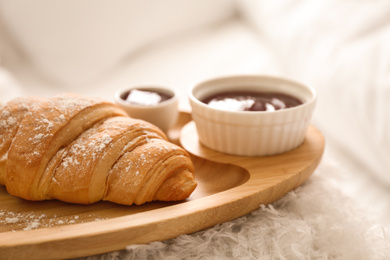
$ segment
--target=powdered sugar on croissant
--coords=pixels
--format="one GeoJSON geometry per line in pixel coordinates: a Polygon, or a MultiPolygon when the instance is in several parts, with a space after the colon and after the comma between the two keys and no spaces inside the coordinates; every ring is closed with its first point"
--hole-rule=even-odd
{"type": "Polygon", "coordinates": [[[127,205],[144,203],[149,201],[158,200],[168,201],[185,199],[192,193],[196,186],[193,174],[193,166],[189,156],[185,150],[167,141],[165,134],[155,126],[143,121],[130,118],[117,106],[103,100],[71,94],[67,94],[48,99],[24,99],[19,107],[12,101],[5,105],[0,112],[0,134],[8,133],[2,142],[6,145],[0,146],[0,155],[5,163],[5,167],[0,167],[0,184],[4,184],[10,194],[29,200],[39,200],[56,199],[68,202],[86,204],[104,200],[127,205]],[[9,120],[11,114],[15,114],[15,119],[9,120]]]}

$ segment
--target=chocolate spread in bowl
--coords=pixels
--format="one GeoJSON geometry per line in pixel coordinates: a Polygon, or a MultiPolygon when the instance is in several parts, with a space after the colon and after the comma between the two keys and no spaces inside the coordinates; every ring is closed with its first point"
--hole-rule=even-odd
{"type": "Polygon", "coordinates": [[[173,97],[172,95],[169,95],[165,93],[154,90],[141,89],[134,89],[130,91],[125,93],[121,96],[122,99],[131,104],[150,106],[156,105],[173,97]]]}
{"type": "Polygon", "coordinates": [[[233,91],[229,92],[224,92],[218,93],[201,100],[203,103],[207,104],[212,107],[225,110],[238,111],[272,111],[290,108],[300,105],[304,102],[295,97],[287,94],[275,92],[234,91],[233,91]]]}

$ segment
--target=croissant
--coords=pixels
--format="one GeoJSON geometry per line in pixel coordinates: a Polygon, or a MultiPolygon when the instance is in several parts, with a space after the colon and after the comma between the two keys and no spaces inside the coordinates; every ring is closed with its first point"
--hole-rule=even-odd
{"type": "Polygon", "coordinates": [[[188,198],[196,187],[193,164],[187,152],[180,147],[169,142],[165,134],[157,127],[145,121],[131,118],[121,109],[114,104],[97,98],[92,98],[74,94],[63,94],[50,98],[18,98],[10,101],[0,108],[0,184],[5,185],[8,193],[21,198],[35,201],[55,199],[71,203],[88,204],[103,200],[125,205],[140,204],[152,201],[176,201],[188,198]]]}

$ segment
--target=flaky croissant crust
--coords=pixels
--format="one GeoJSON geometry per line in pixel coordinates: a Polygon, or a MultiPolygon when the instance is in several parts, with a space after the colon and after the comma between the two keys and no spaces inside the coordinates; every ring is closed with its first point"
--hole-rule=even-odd
{"type": "Polygon", "coordinates": [[[105,200],[125,205],[138,204],[156,200],[165,201],[182,200],[189,197],[196,187],[191,159],[185,150],[167,141],[165,134],[155,126],[144,121],[130,118],[114,104],[100,99],[86,97],[74,94],[63,94],[49,99],[29,98],[20,98],[10,101],[0,109],[0,184],[5,185],[10,194],[29,200],[43,200],[56,199],[67,202],[85,204],[105,200]]]}

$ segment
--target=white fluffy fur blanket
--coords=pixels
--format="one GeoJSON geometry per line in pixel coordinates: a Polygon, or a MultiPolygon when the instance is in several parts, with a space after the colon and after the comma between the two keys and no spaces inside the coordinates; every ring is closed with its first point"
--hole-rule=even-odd
{"type": "Polygon", "coordinates": [[[259,205],[259,209],[249,214],[229,222],[220,224],[209,229],[192,234],[180,236],[171,240],[154,242],[144,245],[130,245],[126,250],[87,258],[91,259],[268,259],[352,259],[389,259],[390,253],[390,236],[389,231],[382,227],[375,225],[373,219],[368,219],[367,209],[361,207],[342,193],[340,185],[345,181],[342,168],[333,161],[328,159],[323,161],[310,179],[303,185],[285,196],[271,205],[259,205]]]}

